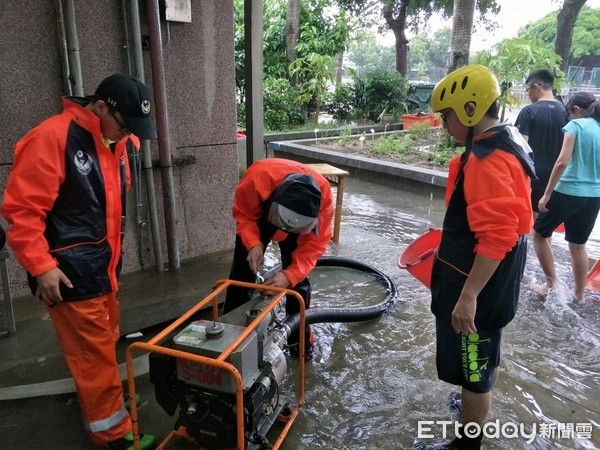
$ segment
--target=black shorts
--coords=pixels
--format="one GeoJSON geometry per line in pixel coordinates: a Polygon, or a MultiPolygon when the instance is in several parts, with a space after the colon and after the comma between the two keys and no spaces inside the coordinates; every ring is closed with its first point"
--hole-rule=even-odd
{"type": "Polygon", "coordinates": [[[478,329],[478,333],[471,333],[468,337],[456,333],[449,322],[436,319],[436,334],[437,338],[436,361],[438,376],[440,380],[459,386],[476,393],[486,393],[492,390],[495,370],[499,365],[500,361],[500,352],[502,329],[486,330],[478,329]]]}
{"type": "Polygon", "coordinates": [[[585,244],[587,241],[594,227],[600,206],[600,198],[596,197],[579,197],[563,194],[554,190],[547,205],[548,212],[540,213],[534,223],[534,230],[545,238],[552,236],[553,231],[562,223],[564,223],[565,229],[565,241],[576,244],[585,244]]]}

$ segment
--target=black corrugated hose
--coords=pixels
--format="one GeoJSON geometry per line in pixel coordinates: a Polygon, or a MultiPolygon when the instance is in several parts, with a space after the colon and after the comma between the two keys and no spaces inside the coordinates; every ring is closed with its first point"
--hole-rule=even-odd
{"type": "MultiPolygon", "coordinates": [[[[357,270],[375,275],[383,284],[387,294],[383,301],[375,305],[370,306],[358,307],[326,308],[316,307],[306,310],[305,315],[305,324],[334,322],[338,323],[345,322],[355,322],[372,320],[379,317],[390,309],[394,304],[398,294],[397,288],[394,282],[388,275],[373,267],[358,261],[347,258],[331,256],[323,256],[318,259],[316,267],[343,267],[357,270]]],[[[288,330],[288,336],[292,332],[298,329],[300,321],[300,314],[295,314],[284,319],[284,324],[288,330]]]]}

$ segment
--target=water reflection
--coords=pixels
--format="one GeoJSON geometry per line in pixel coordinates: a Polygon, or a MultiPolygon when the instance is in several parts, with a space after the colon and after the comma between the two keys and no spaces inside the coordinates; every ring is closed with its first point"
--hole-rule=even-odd
{"type": "MultiPolygon", "coordinates": [[[[441,226],[444,210],[441,191],[396,189],[350,177],[346,190],[339,247],[332,246],[328,254],[353,258],[381,269],[393,278],[399,287],[401,299],[390,313],[373,322],[344,324],[316,324],[317,350],[314,361],[307,366],[305,403],[282,448],[289,449],[410,449],[417,434],[417,420],[450,420],[450,414],[445,404],[447,395],[454,388],[436,379],[435,367],[435,328],[429,308],[429,291],[408,274],[397,267],[397,259],[402,249],[431,226],[441,226]]],[[[505,328],[501,368],[489,421],[524,423],[529,430],[536,424],[547,423],[547,436],[539,436],[529,445],[524,438],[486,439],[485,448],[502,449],[597,448],[600,444],[600,339],[598,325],[600,303],[595,298],[583,305],[575,305],[569,300],[572,284],[567,246],[562,237],[557,235],[554,244],[558,272],[564,283],[545,300],[533,293],[531,285],[542,281],[542,274],[531,246],[522,289],[520,308],[514,321],[505,328]],[[562,426],[581,424],[593,424],[591,438],[575,437],[575,430],[558,430],[562,426]]],[[[341,306],[373,304],[382,300],[381,286],[367,276],[348,270],[317,268],[311,277],[314,286],[313,301],[314,306],[341,306]]],[[[590,257],[600,258],[600,233],[595,230],[588,246],[590,257]]],[[[441,428],[432,432],[441,438],[441,428]]]]}

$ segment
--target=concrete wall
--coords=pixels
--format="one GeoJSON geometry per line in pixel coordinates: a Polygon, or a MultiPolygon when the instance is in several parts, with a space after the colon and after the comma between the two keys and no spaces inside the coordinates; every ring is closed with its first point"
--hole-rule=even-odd
{"type": "MultiPolygon", "coordinates": [[[[233,193],[238,180],[238,158],[236,133],[235,86],[233,42],[233,14],[231,1],[192,0],[192,23],[178,23],[161,21],[170,135],[180,256],[182,260],[233,248],[235,229],[231,214],[233,193]]],[[[3,0],[0,12],[0,191],[4,192],[13,157],[13,148],[18,139],[39,122],[61,110],[60,97],[65,94],[55,6],[56,1],[22,0],[3,0]]],[[[122,0],[74,0],[84,89],[86,94],[91,94],[102,79],[110,74],[128,71],[122,0]]],[[[129,193],[127,233],[125,248],[124,272],[141,270],[143,260],[149,271],[154,264],[152,240],[149,225],[142,230],[137,225],[134,190],[129,193]]],[[[156,198],[158,206],[162,252],[167,263],[161,176],[158,160],[158,148],[155,140],[152,144],[156,198]]],[[[9,268],[14,296],[27,294],[24,272],[11,256],[9,268]]],[[[149,51],[144,51],[146,83],[152,88],[152,71],[149,51]]],[[[140,1],[142,34],[148,34],[146,2],[140,1]]],[[[147,186],[142,186],[142,218],[147,220],[147,186]]]]}

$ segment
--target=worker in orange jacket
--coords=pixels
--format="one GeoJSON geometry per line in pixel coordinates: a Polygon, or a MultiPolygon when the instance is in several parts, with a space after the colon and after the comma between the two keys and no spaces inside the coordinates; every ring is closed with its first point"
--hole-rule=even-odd
{"type": "MultiPolygon", "coordinates": [[[[116,294],[121,263],[121,245],[124,233],[125,201],[129,180],[127,146],[140,144],[137,138],[149,139],[157,137],[150,117],[151,103],[148,88],[132,76],[117,74],[103,80],[92,97],[64,97],[63,112],[44,121],[25,135],[16,145],[13,165],[0,211],[9,223],[8,242],[20,264],[26,269],[32,293],[45,304],[54,326],[68,366],[74,379],[86,429],[93,443],[116,449],[132,449],[133,439],[131,418],[124,405],[123,389],[117,363],[115,346],[119,336],[119,307],[116,294]]],[[[149,448],[155,444],[152,435],[141,435],[141,449],[149,448]]]]}
{"type": "MultiPolygon", "coordinates": [[[[327,179],[303,164],[285,159],[272,158],[254,162],[245,173],[236,189],[233,210],[233,216],[237,224],[236,241],[230,279],[255,283],[257,274],[263,267],[264,253],[270,241],[277,242],[281,251],[282,269],[274,273],[264,281],[265,285],[293,289],[303,297],[307,309],[310,305],[311,286],[307,277],[315,266],[318,258],[325,252],[332,235],[331,225],[334,209],[330,186],[327,179]]],[[[227,292],[223,313],[231,311],[249,300],[251,294],[247,289],[231,286],[227,292]]],[[[306,356],[308,360],[312,355],[314,340],[309,325],[305,329],[306,356]]],[[[297,354],[299,338],[298,332],[293,332],[288,341],[292,352],[297,354]]],[[[299,308],[294,299],[286,303],[286,314],[291,315],[298,312],[299,308]]]]}

